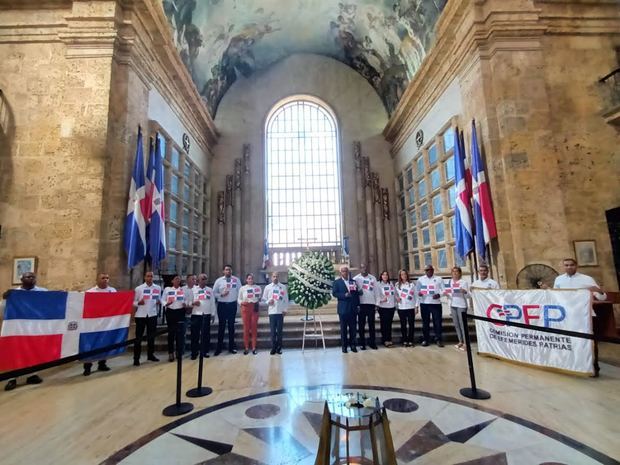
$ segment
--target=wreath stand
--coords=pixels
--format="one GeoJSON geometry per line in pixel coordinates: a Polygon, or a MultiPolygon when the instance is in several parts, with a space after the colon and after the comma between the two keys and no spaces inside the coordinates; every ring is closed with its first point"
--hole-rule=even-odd
{"type": "Polygon", "coordinates": [[[303,329],[302,342],[302,354],[305,349],[305,342],[306,338],[310,338],[315,340],[315,349],[318,345],[318,340],[320,337],[323,347],[324,351],[326,347],[322,322],[320,315],[315,313],[315,309],[308,309],[306,306],[306,316],[302,319],[304,323],[303,329]],[[307,324],[311,321],[312,323],[311,327],[307,324]],[[318,331],[317,328],[317,321],[318,323],[318,331]]]}

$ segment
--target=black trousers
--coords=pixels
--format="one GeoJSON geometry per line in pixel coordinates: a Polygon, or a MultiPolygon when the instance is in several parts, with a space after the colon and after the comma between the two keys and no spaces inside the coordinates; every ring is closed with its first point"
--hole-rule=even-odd
{"type": "Polygon", "coordinates": [[[356,339],[355,334],[356,330],[355,326],[356,320],[356,312],[350,312],[343,314],[338,314],[339,318],[340,325],[341,343],[342,348],[345,349],[349,346],[352,348],[356,346],[356,339]]]}
{"type": "Polygon", "coordinates": [[[271,334],[272,348],[273,350],[277,350],[282,349],[282,340],[283,322],[284,314],[270,314],[269,317],[270,330],[271,334]]]}
{"type": "Polygon", "coordinates": [[[366,346],[365,330],[366,322],[368,323],[369,337],[368,342],[371,347],[376,345],[375,336],[375,304],[360,304],[360,310],[358,316],[358,329],[359,341],[362,346],[366,346]]]}
{"type": "Polygon", "coordinates": [[[136,317],[135,322],[136,326],[135,331],[134,356],[134,360],[140,360],[142,341],[146,328],[147,342],[147,353],[148,357],[153,357],[155,349],[155,335],[157,327],[157,316],[152,316],[150,317],[136,317]]]}
{"type": "Polygon", "coordinates": [[[432,316],[434,333],[436,342],[442,341],[442,304],[426,304],[420,303],[420,310],[423,326],[423,337],[426,342],[431,342],[430,335],[430,320],[432,316]]]}
{"type": "Polygon", "coordinates": [[[172,309],[166,308],[166,319],[168,330],[167,340],[168,342],[168,353],[172,354],[180,352],[182,354],[184,351],[184,342],[183,338],[185,334],[185,308],[177,309],[172,309]],[[184,330],[182,331],[183,337],[181,337],[178,327],[179,322],[184,324],[184,330]],[[176,346],[176,352],[175,349],[175,344],[176,346]]]}
{"type": "Polygon", "coordinates": [[[211,315],[191,315],[191,356],[194,357],[200,353],[204,356],[210,351],[210,346],[211,315]]]}
{"type": "Polygon", "coordinates": [[[379,314],[380,322],[380,328],[382,337],[382,341],[385,345],[386,342],[392,342],[392,325],[394,317],[395,311],[395,307],[388,308],[376,307],[379,314]]]}
{"type": "Polygon", "coordinates": [[[398,314],[400,322],[401,331],[402,343],[414,343],[414,329],[415,313],[415,309],[410,309],[402,310],[398,309],[398,314]]]}
{"type": "Polygon", "coordinates": [[[217,312],[219,321],[218,324],[218,338],[216,351],[221,352],[223,346],[224,334],[227,327],[228,333],[229,338],[228,347],[229,352],[235,349],[235,321],[237,310],[237,301],[233,302],[218,302],[217,307],[217,312]]]}

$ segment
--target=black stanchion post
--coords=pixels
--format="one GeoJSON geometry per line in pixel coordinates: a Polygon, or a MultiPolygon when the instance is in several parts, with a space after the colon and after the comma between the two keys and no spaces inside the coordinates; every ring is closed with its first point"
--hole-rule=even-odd
{"type": "Polygon", "coordinates": [[[197,383],[197,387],[191,389],[186,392],[186,395],[191,398],[207,396],[213,392],[212,388],[202,386],[203,370],[203,353],[205,332],[205,327],[204,322],[205,318],[211,318],[211,315],[204,315],[203,313],[201,321],[201,333],[200,338],[199,357],[198,378],[197,383]]]}
{"type": "Polygon", "coordinates": [[[194,407],[192,403],[185,402],[181,402],[182,376],[182,366],[183,350],[185,342],[185,317],[177,323],[176,333],[177,363],[176,396],[176,401],[174,404],[170,405],[163,409],[162,414],[165,416],[178,416],[192,411],[194,407]]]}
{"type": "Polygon", "coordinates": [[[471,342],[468,325],[467,312],[463,311],[461,315],[465,339],[469,370],[471,386],[470,388],[464,388],[460,389],[460,394],[468,398],[482,400],[488,399],[491,397],[490,393],[484,390],[477,389],[471,347],[471,342]]]}

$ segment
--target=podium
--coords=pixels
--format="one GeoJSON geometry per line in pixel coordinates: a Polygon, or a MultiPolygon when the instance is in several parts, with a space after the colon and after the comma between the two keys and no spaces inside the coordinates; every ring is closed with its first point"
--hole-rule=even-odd
{"type": "Polygon", "coordinates": [[[326,348],[324,334],[321,317],[316,312],[314,309],[308,309],[308,317],[303,318],[304,326],[303,324],[302,345],[302,354],[305,349],[305,344],[306,338],[315,339],[315,348],[318,344],[318,339],[321,339],[324,351],[326,348]],[[307,324],[312,321],[312,325],[307,324]],[[318,331],[317,328],[317,321],[318,323],[318,331]]]}

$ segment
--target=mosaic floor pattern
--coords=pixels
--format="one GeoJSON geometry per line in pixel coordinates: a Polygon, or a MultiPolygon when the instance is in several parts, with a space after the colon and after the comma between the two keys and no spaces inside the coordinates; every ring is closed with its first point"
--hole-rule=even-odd
{"type": "Polygon", "coordinates": [[[522,465],[615,464],[619,462],[570,438],[521,418],[485,408],[463,400],[422,392],[375,386],[322,386],[283,389],[232,400],[191,414],[154,431],[112,455],[104,464],[136,464],[222,465],[227,464],[250,465],[313,465],[318,444],[321,419],[325,399],[347,392],[359,393],[378,398],[387,411],[399,464],[522,465]]]}

